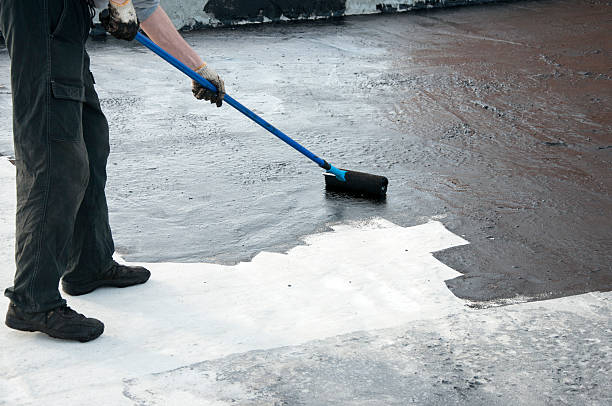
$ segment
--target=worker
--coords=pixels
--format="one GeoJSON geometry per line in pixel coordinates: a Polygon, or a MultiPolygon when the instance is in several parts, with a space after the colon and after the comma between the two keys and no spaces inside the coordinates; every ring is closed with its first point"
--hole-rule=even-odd
{"type": "Polygon", "coordinates": [[[109,154],[109,126],[100,106],[85,45],[92,22],[95,7],[109,9],[101,21],[107,30],[118,39],[132,40],[140,28],[153,40],[217,87],[218,93],[212,92],[193,81],[192,90],[195,97],[221,106],[225,92],[223,80],[196,53],[182,38],[157,0],[0,0],[0,27],[10,56],[17,199],[16,224],[16,271],[13,286],[6,289],[5,294],[10,300],[5,322],[8,327],[19,330],[43,332],[54,338],[87,342],[103,334],[104,324],[96,319],[86,317],[67,306],[59,291],[60,278],[64,293],[71,295],[83,295],[103,286],[124,287],[145,283],[151,273],[143,267],[121,265],[113,260],[114,244],[110,226],[105,192],[107,159],[109,154]]]}

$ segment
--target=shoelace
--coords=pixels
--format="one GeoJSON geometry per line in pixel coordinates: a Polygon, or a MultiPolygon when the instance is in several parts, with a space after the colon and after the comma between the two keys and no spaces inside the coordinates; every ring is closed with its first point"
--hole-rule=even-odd
{"type": "Polygon", "coordinates": [[[72,309],[67,305],[51,310],[47,315],[49,319],[55,312],[61,315],[66,317],[67,316],[73,318],[85,318],[85,316],[77,312],[72,309]]]}
{"type": "Polygon", "coordinates": [[[109,269],[107,272],[109,276],[111,279],[116,277],[119,269],[120,265],[116,263],[114,263],[109,269]]]}

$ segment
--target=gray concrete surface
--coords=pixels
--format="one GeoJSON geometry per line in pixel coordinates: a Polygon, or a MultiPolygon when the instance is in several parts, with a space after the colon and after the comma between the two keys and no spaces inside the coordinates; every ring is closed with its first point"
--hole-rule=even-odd
{"type": "MultiPolygon", "coordinates": [[[[612,75],[610,2],[549,0],[517,2],[396,15],[349,17],[335,21],[208,30],[186,34],[186,38],[226,79],[228,92],[333,163],[390,177],[388,200],[377,202],[325,193],[319,169],[229,108],[216,109],[192,99],[189,81],[140,46],[112,40],[89,44],[100,96],[111,125],[112,147],[107,191],[118,252],[130,261],[148,261],[154,275],[148,284],[124,290],[103,289],[69,301],[78,310],[103,320],[108,328],[100,339],[82,346],[0,328],[0,405],[157,405],[161,404],[232,405],[609,405],[612,401],[611,293],[612,281],[612,172],[612,75]],[[424,232],[436,223],[403,229],[392,225],[368,231],[368,220],[353,228],[309,237],[307,247],[301,238],[339,223],[381,217],[406,227],[436,219],[445,225],[432,235],[424,232]],[[438,248],[414,250],[433,241],[438,248]],[[287,256],[261,252],[289,250],[287,256]]],[[[6,192],[15,175],[12,167],[2,158],[0,206],[0,280],[8,286],[13,271],[11,230],[15,197],[6,192]]],[[[0,47],[0,155],[12,155],[8,55],[0,47]]]]}
{"type": "MultiPolygon", "coordinates": [[[[192,99],[187,80],[141,46],[110,40],[89,45],[102,102],[111,124],[113,151],[110,159],[108,193],[118,250],[129,260],[238,262],[266,249],[282,251],[300,243],[300,237],[326,228],[327,223],[380,216],[401,225],[415,225],[435,216],[473,244],[436,255],[464,275],[447,283],[457,296],[483,303],[520,296],[538,299],[609,289],[612,285],[610,171],[612,147],[610,36],[609,4],[605,2],[533,1],[383,16],[351,17],[340,21],[209,30],[187,34],[187,40],[225,77],[229,93],[335,165],[389,176],[391,182],[387,201],[380,203],[325,194],[321,175],[315,166],[229,108],[215,109],[192,99]]],[[[11,155],[10,97],[6,50],[0,50],[0,153],[11,155]]]]}
{"type": "Polygon", "coordinates": [[[490,309],[473,314],[465,313],[453,314],[440,319],[415,322],[398,328],[350,334],[272,350],[248,352],[124,381],[123,394],[135,404],[171,403],[179,399],[205,399],[212,404],[266,405],[271,406],[360,405],[544,405],[609,405],[612,401],[610,365],[612,358],[609,298],[600,303],[594,297],[586,299],[588,311],[579,304],[578,298],[533,304],[490,309]]]}

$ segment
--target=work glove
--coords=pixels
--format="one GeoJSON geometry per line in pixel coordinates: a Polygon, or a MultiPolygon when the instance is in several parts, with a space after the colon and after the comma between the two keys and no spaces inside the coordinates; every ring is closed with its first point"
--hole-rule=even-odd
{"type": "Polygon", "coordinates": [[[217,104],[217,107],[221,107],[223,99],[225,95],[225,87],[224,82],[216,72],[206,64],[205,64],[196,70],[196,72],[205,79],[212,83],[217,89],[219,93],[215,93],[193,80],[192,89],[193,95],[198,99],[204,99],[209,101],[213,104],[217,104]]]}
{"type": "Polygon", "coordinates": [[[131,0],[109,0],[108,9],[101,12],[99,18],[105,30],[118,39],[124,39],[130,41],[134,39],[139,30],[139,22],[133,5],[131,0]]]}

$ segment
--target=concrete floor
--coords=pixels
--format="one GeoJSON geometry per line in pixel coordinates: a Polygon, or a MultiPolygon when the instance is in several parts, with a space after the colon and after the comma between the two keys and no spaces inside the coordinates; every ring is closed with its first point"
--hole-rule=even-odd
{"type": "MultiPolygon", "coordinates": [[[[88,45],[100,95],[111,125],[112,147],[109,169],[108,195],[117,249],[127,259],[137,261],[211,261],[229,264],[248,259],[262,250],[284,251],[300,243],[301,236],[326,229],[329,223],[380,216],[401,225],[415,225],[434,217],[474,244],[437,255],[464,275],[447,283],[456,296],[483,302],[515,297],[548,298],[612,288],[612,174],[609,170],[612,158],[612,66],[610,30],[609,4],[560,0],[510,3],[395,15],[354,17],[332,22],[258,26],[188,33],[187,40],[226,78],[228,92],[334,165],[384,175],[391,180],[387,201],[382,203],[325,194],[319,168],[227,106],[218,110],[192,99],[186,78],[139,45],[112,40],[88,45]]],[[[1,154],[11,155],[10,101],[6,50],[1,52],[0,63],[1,154]]]]}
{"type": "MultiPolygon", "coordinates": [[[[381,218],[334,226],[334,231],[308,236],[304,244],[284,254],[261,252],[252,261],[229,266],[207,263],[148,263],[152,276],[148,284],[126,289],[101,289],[81,297],[68,297],[69,304],[85,314],[105,320],[104,335],[86,345],[54,340],[39,333],[26,333],[0,328],[0,405],[175,405],[364,405],[448,404],[493,405],[574,404],[607,405],[611,400],[612,332],[610,328],[612,293],[594,293],[548,300],[482,309],[452,295],[443,282],[460,274],[437,260],[431,253],[468,244],[436,221],[404,229],[381,218]]],[[[14,267],[12,259],[15,200],[13,195],[15,169],[5,158],[0,158],[0,221],[10,226],[0,231],[0,284],[9,285],[14,267]]]]}
{"type": "MultiPolygon", "coordinates": [[[[127,261],[146,262],[154,271],[152,284],[119,293],[107,289],[70,302],[79,310],[103,319],[109,328],[100,341],[75,349],[45,338],[1,329],[0,404],[80,404],[85,394],[64,385],[80,377],[86,381],[87,393],[125,404],[205,403],[258,405],[383,404],[610,404],[610,292],[612,285],[612,70],[611,7],[606,1],[524,1],[405,14],[355,17],[329,22],[244,27],[186,33],[186,38],[225,79],[228,93],[337,166],[384,175],[390,179],[388,198],[382,203],[325,193],[320,169],[228,107],[217,109],[192,99],[189,81],[138,44],[111,40],[88,44],[98,91],[111,126],[112,150],[109,166],[108,198],[118,253],[127,261]],[[371,223],[384,222],[387,232],[361,247],[340,241],[330,226],[354,222],[353,241],[365,241],[371,223]],[[464,241],[411,251],[422,241],[404,237],[420,230],[421,239],[464,241]],[[313,287],[317,300],[296,288],[293,276],[313,287]],[[262,279],[245,280],[249,268],[261,273],[262,279]],[[440,234],[426,232],[428,224],[440,224],[440,234]],[[361,274],[360,288],[346,288],[361,274]],[[324,261],[313,274],[311,260],[324,261]],[[331,264],[337,273],[318,272],[331,264]],[[94,365],[85,373],[74,365],[94,365]],[[326,243],[313,249],[312,239],[326,243]]],[[[0,199],[1,283],[8,285],[12,276],[12,171],[3,165],[0,199]]],[[[0,47],[0,155],[12,155],[8,55],[0,47]]]]}

